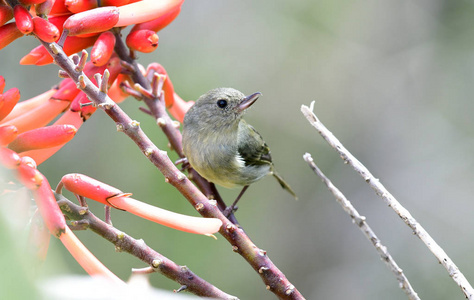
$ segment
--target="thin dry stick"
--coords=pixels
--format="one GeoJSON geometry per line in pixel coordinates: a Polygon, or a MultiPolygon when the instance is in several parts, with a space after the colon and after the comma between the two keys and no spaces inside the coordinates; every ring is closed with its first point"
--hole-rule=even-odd
{"type": "Polygon", "coordinates": [[[319,120],[313,112],[314,100],[309,107],[302,104],[301,111],[310,123],[319,133],[339,154],[345,163],[353,167],[355,171],[359,173],[374,191],[382,198],[413,231],[425,244],[447,271],[449,275],[461,289],[467,299],[474,299],[474,290],[471,285],[455,264],[444,251],[413,216],[412,216],[380,182],[380,181],[371,174],[369,170],[348,151],[342,144],[319,120]]]}
{"type": "Polygon", "coordinates": [[[238,300],[237,297],[227,294],[208,282],[193,273],[188,267],[179,265],[147,246],[143,240],[137,240],[98,218],[86,208],[75,204],[60,194],[55,194],[58,204],[61,208],[64,214],[72,220],[80,221],[86,228],[91,230],[114,244],[117,250],[127,252],[148,264],[152,267],[146,269],[148,273],[153,272],[159,272],[180,284],[193,294],[204,297],[233,300],[238,300]]]}
{"type": "Polygon", "coordinates": [[[389,253],[387,249],[381,242],[367,223],[365,217],[360,215],[350,202],[344,195],[324,174],[317,166],[314,162],[311,154],[307,153],[303,157],[304,159],[315,173],[320,178],[330,191],[344,210],[352,219],[354,223],[359,227],[362,232],[373,245],[385,263],[394,274],[399,283],[399,287],[405,292],[409,299],[414,300],[419,300],[419,298],[401,269],[389,253]]]}

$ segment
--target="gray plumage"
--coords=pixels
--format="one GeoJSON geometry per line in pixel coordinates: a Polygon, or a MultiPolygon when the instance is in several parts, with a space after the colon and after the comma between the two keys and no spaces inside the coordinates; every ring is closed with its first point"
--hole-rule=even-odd
{"type": "Polygon", "coordinates": [[[282,187],[296,197],[294,192],[284,180],[275,172],[270,153],[270,149],[256,130],[242,119],[245,110],[256,101],[261,93],[256,93],[246,97],[243,93],[231,88],[216,88],[201,96],[185,115],[183,126],[183,150],[191,166],[202,176],[208,180],[219,185],[230,188],[237,186],[246,186],[271,173],[278,181],[282,187]]]}

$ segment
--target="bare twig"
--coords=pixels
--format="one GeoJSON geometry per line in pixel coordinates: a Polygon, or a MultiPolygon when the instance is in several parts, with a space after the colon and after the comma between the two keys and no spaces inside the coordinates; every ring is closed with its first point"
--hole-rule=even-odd
{"type": "Polygon", "coordinates": [[[126,252],[135,256],[152,267],[145,269],[147,273],[153,271],[159,272],[183,286],[187,286],[187,290],[198,296],[233,300],[237,300],[237,297],[227,294],[198,276],[186,267],[178,265],[172,261],[147,246],[143,240],[137,240],[98,218],[86,208],[80,206],[75,204],[60,194],[55,194],[59,205],[65,215],[66,215],[72,220],[77,220],[88,224],[87,229],[90,229],[115,245],[116,249],[126,252]]]}
{"type": "Polygon", "coordinates": [[[415,218],[411,215],[409,211],[403,207],[389,191],[381,184],[379,180],[372,175],[369,170],[348,151],[342,144],[319,120],[313,112],[314,101],[310,107],[302,105],[301,110],[310,123],[319,133],[338,153],[345,163],[353,167],[353,168],[386,203],[390,207],[394,210],[401,219],[413,230],[414,234],[418,236],[448,272],[449,276],[454,280],[468,299],[474,299],[474,290],[471,285],[452,260],[428,233],[415,218]]]}
{"type": "Polygon", "coordinates": [[[394,274],[399,283],[400,288],[406,293],[409,299],[414,300],[419,300],[419,298],[401,269],[389,253],[387,249],[381,242],[367,223],[365,217],[360,215],[350,202],[344,195],[321,171],[314,162],[311,154],[307,153],[303,156],[304,159],[315,173],[320,178],[330,191],[344,210],[352,219],[354,224],[358,226],[362,232],[373,245],[385,263],[394,274]]]}

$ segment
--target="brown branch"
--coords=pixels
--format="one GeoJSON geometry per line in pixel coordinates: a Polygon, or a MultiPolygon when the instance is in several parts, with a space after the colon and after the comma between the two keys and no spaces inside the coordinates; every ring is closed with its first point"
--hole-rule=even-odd
{"type": "Polygon", "coordinates": [[[104,93],[99,90],[81,71],[75,70],[75,65],[56,43],[42,43],[54,59],[55,63],[69,75],[96,106],[104,110],[109,117],[116,122],[118,131],[122,131],[135,142],[144,155],[162,172],[166,181],[174,186],[195,208],[202,216],[218,218],[224,223],[219,232],[232,244],[232,249],[243,257],[261,277],[267,289],[272,292],[280,299],[305,299],[302,295],[270,259],[264,250],[258,248],[243,231],[225,217],[217,206],[217,201],[211,201],[177,168],[169,158],[166,151],[161,150],[156,147],[141,129],[138,122],[133,120],[104,93]]]}
{"type": "Polygon", "coordinates": [[[186,286],[188,291],[198,296],[222,299],[237,300],[237,297],[227,294],[198,276],[185,266],[181,266],[160,254],[145,244],[144,240],[137,240],[107,223],[97,217],[85,207],[80,206],[75,204],[60,194],[55,194],[58,204],[63,212],[69,219],[78,221],[84,226],[101,236],[115,245],[116,249],[131,254],[151,266],[152,270],[158,272],[175,281],[182,286],[186,286]]]}

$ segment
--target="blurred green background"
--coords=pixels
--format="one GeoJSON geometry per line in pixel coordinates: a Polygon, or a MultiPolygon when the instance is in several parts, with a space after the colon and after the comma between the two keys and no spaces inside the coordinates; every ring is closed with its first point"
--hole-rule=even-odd
{"type": "MultiPolygon", "coordinates": [[[[460,290],[423,244],[399,218],[338,156],[323,140],[300,113],[300,106],[315,100],[315,111],[320,119],[360,161],[367,166],[428,231],[454,261],[469,280],[474,278],[473,185],[474,175],[472,153],[474,149],[473,111],[474,73],[474,5],[469,1],[390,1],[386,0],[350,1],[339,0],[299,1],[185,1],[180,17],[160,33],[160,46],[155,53],[138,55],[143,66],[156,60],[164,65],[181,97],[190,101],[214,87],[231,86],[247,94],[260,91],[263,95],[246,116],[246,120],[257,128],[269,145],[279,173],[292,185],[300,198],[296,202],[270,177],[252,185],[241,202],[237,217],[254,242],[267,251],[273,261],[308,299],[406,299],[396,280],[367,241],[302,159],[304,152],[310,152],[319,166],[348,197],[387,247],[422,299],[464,299],[460,290]]],[[[126,136],[116,132],[115,125],[104,113],[98,112],[85,123],[72,142],[39,168],[54,186],[65,173],[83,173],[134,194],[135,198],[178,212],[197,215],[192,206],[172,188],[126,136]]],[[[143,238],[148,245],[179,264],[186,265],[193,271],[225,291],[242,299],[274,299],[257,275],[221,236],[217,240],[175,231],[118,211],[113,211],[113,225],[136,238],[143,238]]],[[[20,87],[23,100],[43,92],[58,82],[56,66],[40,67],[18,65],[18,60],[39,43],[32,37],[20,39],[0,52],[0,74],[7,78],[7,87],[20,87]]],[[[123,279],[127,279],[131,268],[145,267],[143,263],[127,254],[116,253],[113,246],[90,232],[77,232],[78,236],[100,260],[123,279]]],[[[43,278],[49,274],[84,273],[59,242],[53,239],[51,250],[37,277],[43,278]]],[[[137,110],[141,103],[130,98],[121,105],[132,118],[139,120],[144,130],[160,148],[165,149],[167,142],[153,119],[137,110]]],[[[171,290],[179,286],[158,274],[152,274],[153,286],[171,290]]],[[[230,203],[239,191],[220,188],[221,193],[230,203]]],[[[89,201],[93,213],[103,215],[101,206],[89,201]]],[[[174,161],[176,153],[168,152],[174,161]]]]}

